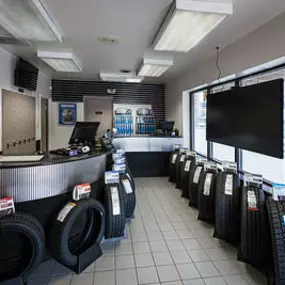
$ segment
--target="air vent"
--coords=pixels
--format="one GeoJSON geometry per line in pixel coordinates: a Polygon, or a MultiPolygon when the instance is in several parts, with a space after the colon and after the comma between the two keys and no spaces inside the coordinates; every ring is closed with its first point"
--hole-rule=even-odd
{"type": "Polygon", "coordinates": [[[105,44],[115,44],[119,42],[120,40],[119,38],[114,36],[109,35],[106,35],[98,37],[98,41],[105,44]]]}

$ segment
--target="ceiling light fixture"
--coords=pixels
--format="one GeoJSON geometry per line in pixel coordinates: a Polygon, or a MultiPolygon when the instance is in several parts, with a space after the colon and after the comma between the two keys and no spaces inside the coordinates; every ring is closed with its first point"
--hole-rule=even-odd
{"type": "Polygon", "coordinates": [[[152,77],[159,77],[164,73],[172,66],[173,66],[173,59],[156,59],[144,58],[144,59],[140,66],[138,70],[138,74],[139,76],[152,77]]]}
{"type": "Polygon", "coordinates": [[[176,0],[173,4],[154,40],[153,44],[154,50],[167,51],[188,52],[193,48],[227,17],[233,13],[233,5],[231,0],[222,1],[220,0],[176,0]]]}
{"type": "Polygon", "coordinates": [[[0,0],[0,25],[4,27],[8,32],[18,39],[34,41],[55,41],[60,42],[62,41],[62,37],[59,31],[51,18],[48,13],[45,7],[40,0],[30,0],[28,1],[24,0],[18,1],[4,0],[0,0]]]}
{"type": "Polygon", "coordinates": [[[143,81],[144,77],[141,77],[137,76],[133,73],[108,73],[100,72],[99,76],[102,81],[117,82],[135,83],[139,83],[143,81]]]}
{"type": "Polygon", "coordinates": [[[82,67],[78,59],[70,52],[56,52],[42,51],[38,51],[37,56],[43,61],[56,71],[59,72],[82,72],[82,67]]]}

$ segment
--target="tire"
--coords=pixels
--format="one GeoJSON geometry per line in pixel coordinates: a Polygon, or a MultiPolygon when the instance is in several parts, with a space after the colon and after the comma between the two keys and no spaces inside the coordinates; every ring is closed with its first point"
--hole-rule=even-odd
{"type": "Polygon", "coordinates": [[[120,183],[123,190],[124,188],[125,206],[125,217],[127,218],[131,218],[133,215],[135,210],[136,204],[136,197],[135,192],[130,179],[126,174],[121,174],[120,177],[120,183]],[[127,186],[126,188],[123,182],[124,182],[125,179],[129,184],[131,188],[130,190],[127,186]],[[129,192],[129,190],[133,191],[131,192],[129,192]]]}
{"type": "Polygon", "coordinates": [[[217,174],[216,193],[216,200],[215,223],[215,228],[214,237],[224,240],[235,245],[239,243],[240,237],[240,229],[239,225],[240,219],[240,190],[238,187],[238,177],[236,173],[230,172],[223,172],[217,174]],[[233,181],[232,186],[232,192],[226,192],[226,180],[229,175],[232,176],[233,181]]]}
{"type": "MultiPolygon", "coordinates": [[[[31,275],[42,262],[45,252],[45,233],[40,223],[31,215],[23,213],[16,213],[13,215],[0,218],[0,230],[1,234],[0,241],[2,237],[4,241],[0,243],[0,282],[21,276],[24,283],[25,281],[26,283],[31,275]],[[21,254],[17,252],[17,256],[10,256],[10,258],[5,260],[11,253],[11,249],[8,247],[4,248],[7,244],[3,242],[9,238],[9,244],[12,244],[15,233],[22,234],[19,237],[21,241],[21,254]],[[1,257],[1,253],[5,256],[1,257]],[[7,255],[4,253],[7,252],[7,255]],[[1,248],[2,244],[3,248],[1,248]]],[[[19,246],[19,244],[15,244],[15,248],[19,246]]]]}
{"type": "Polygon", "coordinates": [[[169,167],[169,182],[175,183],[176,181],[176,163],[179,153],[179,152],[180,151],[176,150],[174,151],[173,151],[170,158],[169,167]]]}
{"type": "Polygon", "coordinates": [[[126,192],[122,188],[120,184],[107,184],[106,186],[105,184],[104,195],[104,203],[106,211],[106,223],[105,238],[107,239],[112,238],[121,237],[124,235],[125,223],[125,199],[124,192],[126,192]],[[118,200],[119,208],[119,214],[113,212],[113,205],[111,192],[111,188],[116,188],[117,190],[119,201],[118,200]]]}
{"type": "Polygon", "coordinates": [[[272,247],[276,284],[285,284],[285,231],[284,224],[285,206],[285,202],[278,201],[280,202],[275,201],[271,198],[267,198],[267,204],[266,202],[271,232],[272,247]]]}
{"type": "Polygon", "coordinates": [[[186,156],[186,154],[184,153],[180,154],[179,154],[178,158],[177,156],[176,167],[176,189],[181,189],[181,168],[183,163],[184,163],[186,156]],[[183,159],[183,161],[180,160],[183,159]]]}
{"type": "Polygon", "coordinates": [[[136,192],[135,181],[133,176],[128,166],[127,165],[126,174],[128,177],[131,183],[132,188],[134,192],[136,192]]]}
{"type": "Polygon", "coordinates": [[[200,183],[199,182],[198,195],[198,210],[199,212],[198,216],[198,220],[204,221],[213,224],[215,221],[215,210],[216,188],[216,182],[217,172],[210,170],[208,170],[203,172],[200,183]],[[208,195],[205,194],[205,184],[206,180],[211,174],[211,178],[210,185],[208,195]]]}
{"type": "Polygon", "coordinates": [[[194,167],[195,163],[195,157],[188,157],[184,162],[181,167],[181,186],[182,192],[181,196],[185,198],[189,198],[189,186],[190,172],[193,167],[194,167]],[[190,166],[189,168],[189,164],[190,162],[190,166]],[[186,167],[187,165],[187,169],[186,167]]]}
{"type": "Polygon", "coordinates": [[[60,263],[68,267],[73,267],[77,265],[78,261],[78,256],[80,255],[96,243],[101,243],[105,229],[105,211],[103,205],[98,201],[92,198],[76,202],[68,203],[59,214],[57,219],[53,223],[49,238],[49,250],[52,256],[60,263]],[[71,237],[73,228],[75,227],[76,221],[81,220],[84,216],[84,214],[88,215],[88,226],[83,228],[81,233],[79,236],[71,237]],[[67,205],[75,205],[66,213],[62,214],[67,205]],[[97,226],[97,220],[99,221],[97,226]]]}
{"type": "Polygon", "coordinates": [[[260,266],[265,263],[267,256],[268,237],[267,228],[265,206],[265,195],[263,190],[255,186],[250,185],[242,188],[241,216],[241,235],[240,252],[240,256],[241,260],[256,266],[260,266]],[[253,192],[256,198],[256,210],[249,209],[248,198],[248,193],[249,191],[253,192]]]}
{"type": "Polygon", "coordinates": [[[198,206],[198,190],[202,175],[203,175],[203,165],[198,164],[197,166],[196,164],[190,172],[189,179],[189,206],[197,208],[198,206]],[[194,178],[198,170],[201,169],[200,174],[198,178],[197,183],[194,180],[194,178]]]}

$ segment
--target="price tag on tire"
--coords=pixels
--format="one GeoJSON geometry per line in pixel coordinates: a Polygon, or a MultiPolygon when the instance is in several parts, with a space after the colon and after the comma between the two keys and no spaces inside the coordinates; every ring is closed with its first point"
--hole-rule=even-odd
{"type": "Polygon", "coordinates": [[[198,184],[199,182],[200,177],[202,169],[202,166],[198,166],[195,171],[193,179],[193,183],[198,184]]]}
{"type": "Polygon", "coordinates": [[[210,190],[213,174],[211,173],[207,173],[204,185],[204,189],[203,193],[205,196],[209,196],[210,194],[210,190]]]}
{"type": "Polygon", "coordinates": [[[248,209],[250,211],[258,211],[257,204],[256,196],[254,191],[248,191],[247,195],[248,209]]]}
{"type": "Polygon", "coordinates": [[[13,197],[8,197],[0,199],[0,217],[1,217],[14,214],[15,213],[15,209],[13,197]]]}
{"type": "Polygon", "coordinates": [[[190,169],[191,163],[191,160],[188,160],[187,162],[186,160],[185,169],[184,169],[187,173],[190,169]]]}
{"type": "Polygon", "coordinates": [[[174,154],[172,158],[172,163],[175,164],[176,162],[177,156],[179,155],[175,154],[174,154]]]}
{"type": "Polygon", "coordinates": [[[105,184],[114,184],[119,183],[119,172],[115,171],[107,171],[109,172],[105,172],[105,184]]]}
{"type": "Polygon", "coordinates": [[[227,176],[226,174],[225,187],[225,195],[232,195],[233,193],[233,175],[229,174],[227,176]]]}

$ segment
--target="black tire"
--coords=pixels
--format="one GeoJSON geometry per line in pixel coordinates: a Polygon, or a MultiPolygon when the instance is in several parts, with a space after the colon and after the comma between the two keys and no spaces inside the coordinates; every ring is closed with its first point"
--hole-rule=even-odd
{"type": "Polygon", "coordinates": [[[105,211],[103,205],[98,201],[92,198],[71,203],[76,205],[65,215],[65,217],[60,220],[59,215],[57,220],[54,221],[49,237],[49,250],[52,256],[58,261],[68,267],[73,267],[77,265],[78,261],[78,256],[80,255],[96,243],[100,243],[104,235],[105,227],[105,211]],[[89,218],[87,227],[83,227],[81,234],[71,238],[73,228],[78,220],[82,220],[83,216],[87,214],[89,218]]]}
{"type": "Polygon", "coordinates": [[[238,177],[236,173],[230,172],[223,172],[217,174],[216,193],[216,201],[215,224],[215,228],[214,237],[224,240],[235,245],[239,243],[240,237],[240,229],[239,225],[240,219],[240,190],[238,187],[238,177]],[[233,180],[232,188],[232,192],[225,193],[226,189],[226,181],[228,175],[231,175],[233,180]]]}
{"type": "Polygon", "coordinates": [[[240,252],[240,256],[241,260],[256,266],[261,266],[266,262],[267,254],[268,241],[267,224],[265,208],[265,195],[262,189],[252,185],[250,185],[242,188],[241,213],[241,235],[240,252]],[[248,198],[248,192],[253,191],[256,198],[256,210],[249,209],[248,198]]]}
{"type": "Polygon", "coordinates": [[[270,197],[267,201],[267,209],[268,213],[271,232],[272,247],[274,264],[275,277],[276,281],[276,285],[285,284],[285,228],[284,224],[285,206],[285,202],[275,201],[270,197]]]}
{"type": "Polygon", "coordinates": [[[41,225],[37,220],[37,219],[30,215],[25,213],[16,213],[13,215],[0,218],[0,230],[1,234],[0,239],[0,282],[21,276],[23,281],[26,283],[31,275],[42,262],[45,252],[45,234],[41,225]],[[20,247],[18,243],[14,244],[15,233],[20,234],[19,238],[22,240],[20,247]],[[11,251],[15,250],[14,246],[22,251],[14,253],[18,255],[11,256],[11,251]],[[7,239],[9,244],[13,244],[13,249],[9,246],[7,246],[7,239]]]}
{"type": "Polygon", "coordinates": [[[199,213],[198,216],[198,220],[204,221],[209,223],[214,224],[215,220],[215,216],[216,188],[216,184],[217,172],[212,170],[206,170],[208,171],[204,171],[201,180],[199,184],[198,195],[198,209],[199,213]],[[209,191],[209,195],[205,195],[204,186],[205,188],[205,182],[208,175],[212,175],[212,179],[211,179],[209,191]]]}
{"type": "Polygon", "coordinates": [[[128,177],[131,183],[132,188],[135,193],[136,191],[135,181],[133,176],[128,166],[127,165],[126,174],[128,177]]]}
{"type": "Polygon", "coordinates": [[[181,173],[182,163],[183,165],[185,158],[186,160],[186,154],[184,153],[180,153],[178,157],[176,163],[176,189],[181,189],[181,173]],[[184,160],[182,162],[181,160],[184,156],[184,160]]]}
{"type": "Polygon", "coordinates": [[[124,174],[120,174],[120,183],[123,190],[124,188],[125,204],[125,214],[126,218],[131,218],[133,215],[135,210],[136,204],[136,197],[134,189],[133,189],[131,181],[128,175],[124,174]],[[123,182],[126,180],[129,182],[132,192],[128,193],[127,194],[128,188],[127,190],[123,182]]]}
{"type": "Polygon", "coordinates": [[[199,165],[195,165],[190,172],[189,179],[189,206],[197,208],[198,206],[198,190],[202,175],[203,175],[203,165],[197,164],[199,165]],[[200,170],[198,169],[201,169],[199,177],[197,183],[195,183],[194,179],[196,171],[200,170]]]}
{"type": "Polygon", "coordinates": [[[181,186],[182,192],[181,196],[185,198],[189,198],[189,185],[190,173],[193,168],[195,165],[195,157],[187,157],[181,167],[181,186]],[[190,162],[190,166],[189,168],[185,166],[189,166],[189,164],[190,162]]]}
{"type": "Polygon", "coordinates": [[[105,184],[104,195],[104,203],[106,211],[106,223],[105,238],[107,239],[112,238],[121,237],[124,235],[125,223],[125,199],[124,192],[126,192],[122,188],[120,184],[107,184],[106,186],[105,184]],[[119,203],[120,213],[115,215],[114,216],[113,210],[113,206],[111,192],[111,188],[113,188],[114,186],[117,190],[119,198],[119,203]]]}
{"type": "Polygon", "coordinates": [[[176,150],[174,151],[173,151],[170,158],[169,167],[169,182],[175,183],[176,181],[176,163],[178,158],[179,152],[180,151],[176,150]]]}

